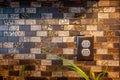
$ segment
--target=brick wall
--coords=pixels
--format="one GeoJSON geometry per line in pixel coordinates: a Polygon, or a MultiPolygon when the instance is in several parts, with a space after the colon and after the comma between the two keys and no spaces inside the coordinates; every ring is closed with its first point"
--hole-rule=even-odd
{"type": "Polygon", "coordinates": [[[81,76],[76,72],[66,68],[67,64],[59,59],[55,56],[51,55],[47,55],[41,52],[41,49],[46,49],[55,54],[59,54],[70,60],[85,71],[87,74],[90,69],[97,73],[101,72],[105,69],[106,63],[108,66],[108,72],[109,72],[108,76],[116,80],[119,80],[120,76],[120,39],[120,6],[119,8],[120,0],[102,0],[98,1],[94,0],[95,1],[87,0],[67,0],[65,1],[53,0],[6,0],[6,1],[2,0],[0,2],[0,79],[7,80],[19,80],[20,78],[21,71],[23,64],[26,68],[24,74],[25,80],[82,80],[81,76]],[[75,36],[79,35],[94,35],[94,61],[76,61],[75,57],[76,53],[76,45],[75,36]]]}

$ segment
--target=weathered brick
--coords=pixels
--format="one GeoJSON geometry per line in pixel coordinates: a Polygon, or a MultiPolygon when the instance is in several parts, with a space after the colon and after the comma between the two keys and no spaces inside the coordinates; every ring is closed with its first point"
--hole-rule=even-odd
{"type": "Polygon", "coordinates": [[[41,25],[31,25],[31,29],[32,31],[36,31],[41,30],[41,25]]]}
{"type": "Polygon", "coordinates": [[[47,31],[37,31],[36,34],[36,36],[47,36],[47,31]]]}
{"type": "Polygon", "coordinates": [[[52,19],[53,16],[52,13],[41,13],[41,18],[44,19],[52,19]]]}
{"type": "Polygon", "coordinates": [[[0,59],[3,59],[3,55],[1,53],[0,55],[0,59]]]}
{"type": "Polygon", "coordinates": [[[46,31],[48,32],[48,36],[53,36],[51,37],[55,36],[58,36],[58,31],[46,31]]]}
{"type": "Polygon", "coordinates": [[[13,7],[20,7],[20,6],[19,2],[10,2],[10,6],[13,7]]]}
{"type": "Polygon", "coordinates": [[[38,71],[46,71],[46,66],[38,65],[37,64],[35,69],[38,71]]]}
{"type": "Polygon", "coordinates": [[[81,19],[81,24],[97,24],[98,23],[97,19],[81,19]]]}
{"type": "Polygon", "coordinates": [[[63,41],[62,37],[52,37],[52,42],[63,42],[63,41]]]}
{"type": "Polygon", "coordinates": [[[87,29],[86,27],[86,30],[97,30],[97,25],[86,25],[87,29]]]}
{"type": "Polygon", "coordinates": [[[108,20],[109,17],[109,13],[98,13],[98,18],[104,19],[107,18],[108,20]]]}
{"type": "Polygon", "coordinates": [[[96,54],[108,54],[108,50],[106,49],[97,49],[96,54]]]}
{"type": "Polygon", "coordinates": [[[98,25],[98,30],[102,30],[105,31],[110,30],[110,25],[98,25]]]}
{"type": "Polygon", "coordinates": [[[25,24],[25,20],[21,19],[17,20],[15,20],[15,24],[18,25],[24,25],[25,24]]]}
{"type": "Polygon", "coordinates": [[[74,37],[63,37],[63,42],[74,42],[74,37]]]}
{"type": "Polygon", "coordinates": [[[108,53],[111,54],[118,54],[119,53],[119,49],[115,48],[114,49],[112,48],[110,49],[108,49],[108,53]]]}
{"type": "Polygon", "coordinates": [[[76,44],[74,43],[67,43],[67,47],[70,48],[76,48],[76,44]]]}
{"type": "Polygon", "coordinates": [[[104,7],[104,12],[115,12],[115,7],[104,7]]]}
{"type": "Polygon", "coordinates": [[[52,65],[52,64],[51,60],[41,60],[41,65],[52,65]]]}
{"type": "Polygon", "coordinates": [[[36,24],[36,20],[28,19],[30,20],[26,19],[28,20],[25,20],[26,25],[35,25],[36,24]]]}
{"type": "Polygon", "coordinates": [[[4,48],[13,48],[13,43],[11,42],[4,42],[3,45],[4,48]]]}
{"type": "Polygon", "coordinates": [[[81,77],[81,75],[78,75],[80,74],[74,71],[66,71],[68,72],[64,72],[63,75],[66,77],[81,77]]]}
{"type": "Polygon", "coordinates": [[[19,30],[19,26],[9,26],[9,30],[12,31],[18,31],[19,30]]]}
{"type": "Polygon", "coordinates": [[[26,8],[26,13],[36,13],[36,8],[26,8]]]}
{"type": "Polygon", "coordinates": [[[120,17],[120,13],[116,12],[117,13],[111,13],[109,14],[110,18],[119,18],[120,17]]]}
{"type": "Polygon", "coordinates": [[[9,71],[5,70],[4,71],[0,71],[0,75],[3,76],[9,76],[9,71]]]}
{"type": "Polygon", "coordinates": [[[80,19],[70,19],[70,25],[73,25],[80,24],[80,19]]]}
{"type": "Polygon", "coordinates": [[[100,66],[91,66],[91,70],[95,72],[101,72],[102,71],[102,67],[100,66]]]}
{"type": "Polygon", "coordinates": [[[109,6],[110,4],[108,0],[104,1],[102,0],[98,2],[98,6],[109,6]]]}
{"type": "Polygon", "coordinates": [[[69,31],[58,31],[58,36],[69,36],[69,31]]]}
{"type": "MultiPolygon", "coordinates": [[[[35,55],[33,54],[25,54],[24,57],[24,59],[35,59],[35,55]]],[[[32,48],[31,53],[34,53],[33,49],[32,48]]],[[[36,52],[39,53],[39,52],[40,51],[36,52]]]]}
{"type": "Polygon", "coordinates": [[[109,72],[108,76],[112,78],[119,78],[119,72],[109,72]]]}
{"type": "Polygon", "coordinates": [[[14,59],[24,59],[24,54],[15,54],[14,57],[14,59]]]}
{"type": "Polygon", "coordinates": [[[66,48],[63,49],[63,54],[74,54],[74,49],[66,48]]]}
{"type": "Polygon", "coordinates": [[[108,42],[113,42],[114,44],[114,42],[118,43],[119,42],[119,38],[117,37],[109,37],[107,38],[108,42]]]}
{"type": "Polygon", "coordinates": [[[62,25],[69,24],[69,19],[59,19],[59,24],[62,25]]]}
{"type": "Polygon", "coordinates": [[[110,6],[117,7],[115,6],[119,6],[119,2],[120,4],[119,0],[115,0],[113,1],[114,0],[110,1],[110,6]]]}
{"type": "Polygon", "coordinates": [[[104,36],[104,32],[102,31],[91,31],[90,34],[94,36],[104,36]]]}
{"type": "Polygon", "coordinates": [[[103,60],[113,60],[113,55],[102,55],[101,58],[103,60]]]}
{"type": "Polygon", "coordinates": [[[107,38],[105,37],[96,37],[96,42],[107,42],[107,38]]]}
{"type": "Polygon", "coordinates": [[[96,49],[101,48],[101,43],[94,43],[94,49],[96,49]]]}
{"type": "Polygon", "coordinates": [[[112,66],[119,66],[119,61],[107,60],[99,60],[98,62],[97,60],[97,65],[102,66],[107,66],[105,65],[112,66]]]}
{"type": "Polygon", "coordinates": [[[57,71],[56,72],[52,72],[52,77],[62,77],[62,72],[58,71],[60,72],[57,71]]]}
{"type": "Polygon", "coordinates": [[[117,31],[105,31],[104,34],[106,36],[111,36],[109,37],[116,36],[118,35],[117,31]]]}
{"type": "Polygon", "coordinates": [[[30,51],[31,53],[36,54],[40,54],[41,53],[41,49],[39,48],[31,48],[30,51]]]}
{"type": "Polygon", "coordinates": [[[109,43],[106,42],[102,43],[101,42],[101,47],[104,48],[114,48],[114,47],[113,43],[109,43]]]}
{"type": "Polygon", "coordinates": [[[30,37],[30,42],[41,42],[41,38],[39,37],[30,37]]]}

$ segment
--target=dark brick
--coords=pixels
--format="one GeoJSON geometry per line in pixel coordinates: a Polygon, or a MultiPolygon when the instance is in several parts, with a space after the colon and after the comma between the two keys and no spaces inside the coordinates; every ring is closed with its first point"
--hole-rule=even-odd
{"type": "Polygon", "coordinates": [[[102,60],[113,60],[113,58],[114,60],[113,55],[103,55],[101,56],[102,60]]]}
{"type": "Polygon", "coordinates": [[[68,78],[66,77],[58,77],[57,80],[68,80],[68,78]]]}
{"type": "Polygon", "coordinates": [[[57,46],[60,48],[67,48],[67,44],[65,43],[57,43],[57,46]]]}
{"type": "Polygon", "coordinates": [[[0,42],[7,42],[7,37],[0,37],[0,42]]]}
{"type": "Polygon", "coordinates": [[[114,48],[119,48],[120,46],[120,44],[116,43],[113,43],[114,48]]]}
{"type": "Polygon", "coordinates": [[[0,25],[3,25],[4,24],[4,20],[0,20],[0,25]]]}
{"type": "Polygon", "coordinates": [[[52,65],[63,65],[63,61],[61,60],[52,60],[52,65]]]}
{"type": "Polygon", "coordinates": [[[3,37],[3,32],[0,32],[0,36],[3,37]]]}
{"type": "Polygon", "coordinates": [[[15,37],[11,36],[12,37],[8,37],[8,42],[19,42],[19,37],[15,37]]]}
{"type": "Polygon", "coordinates": [[[35,59],[46,59],[46,54],[35,54],[35,59]]]}
{"type": "Polygon", "coordinates": [[[35,47],[35,43],[31,42],[26,42],[24,43],[23,44],[24,48],[34,48],[35,47]]]}
{"type": "Polygon", "coordinates": [[[25,36],[36,36],[36,32],[34,31],[26,31],[25,34],[25,36]]]}
{"type": "Polygon", "coordinates": [[[80,31],[69,31],[70,36],[73,36],[80,35],[80,31]]]}
{"type": "Polygon", "coordinates": [[[25,70],[30,71],[35,71],[35,66],[33,65],[26,65],[25,68],[25,70]]]}
{"type": "Polygon", "coordinates": [[[118,72],[120,71],[120,66],[118,67],[113,67],[113,71],[118,72]]]}
{"type": "Polygon", "coordinates": [[[14,55],[10,54],[5,54],[4,56],[3,54],[3,59],[13,59],[14,57],[14,55]]]}
{"type": "Polygon", "coordinates": [[[90,66],[95,65],[96,65],[96,61],[89,61],[85,62],[85,65],[92,65],[90,66]]]}
{"type": "Polygon", "coordinates": [[[20,48],[19,51],[21,53],[30,53],[30,48],[20,48]]]}
{"type": "MultiPolygon", "coordinates": [[[[14,66],[12,65],[1,65],[0,68],[0,70],[13,70],[14,68],[14,66]]],[[[0,80],[1,80],[1,79],[0,78],[0,80]]]]}
{"type": "Polygon", "coordinates": [[[52,72],[50,71],[41,71],[41,76],[47,76],[45,77],[49,76],[52,76],[52,72]]]}
{"type": "MultiPolygon", "coordinates": [[[[0,27],[0,31],[4,31],[8,30],[8,26],[4,25],[3,25],[1,26],[0,27]]],[[[1,23],[1,19],[0,22],[1,23]]],[[[2,24],[0,24],[0,25],[1,25],[2,24]]]]}
{"type": "Polygon", "coordinates": [[[69,8],[65,7],[61,7],[57,10],[60,12],[64,13],[68,13],[69,12],[69,8]]]}
{"type": "Polygon", "coordinates": [[[19,63],[21,65],[26,65],[30,64],[30,60],[20,60],[19,63]]]}
{"type": "Polygon", "coordinates": [[[48,7],[39,7],[36,9],[36,13],[48,13],[48,7]]]}
{"type": "Polygon", "coordinates": [[[6,14],[10,14],[14,13],[14,9],[9,7],[5,7],[4,9],[3,7],[3,13],[6,14]]]}
{"type": "Polygon", "coordinates": [[[105,37],[97,37],[97,42],[107,42],[107,38],[105,37]]]}
{"type": "Polygon", "coordinates": [[[49,80],[47,78],[41,77],[25,77],[25,80],[49,80]]]}
{"type": "Polygon", "coordinates": [[[20,13],[19,15],[20,19],[29,19],[30,17],[31,16],[26,13],[20,13]]]}
{"type": "Polygon", "coordinates": [[[85,7],[87,4],[87,0],[83,1],[64,1],[64,6],[67,7],[85,7]]]}
{"type": "Polygon", "coordinates": [[[58,13],[58,8],[54,7],[49,7],[48,10],[49,13],[58,13]]]}
{"type": "Polygon", "coordinates": [[[23,1],[19,0],[20,2],[20,6],[25,7],[30,7],[30,2],[28,1],[23,1]]]}
{"type": "Polygon", "coordinates": [[[90,13],[86,14],[86,17],[89,18],[97,18],[98,14],[97,16],[97,13],[90,13]]]}
{"type": "Polygon", "coordinates": [[[74,59],[75,56],[73,55],[63,55],[63,57],[67,59],[72,59],[70,60],[74,59]]]}
{"type": "Polygon", "coordinates": [[[31,13],[33,14],[28,14],[28,18],[33,19],[40,19],[41,17],[41,15],[39,14],[35,14],[31,13]]]}
{"type": "Polygon", "coordinates": [[[8,53],[8,49],[6,48],[0,48],[0,53],[8,53]]]}
{"type": "Polygon", "coordinates": [[[63,13],[53,13],[53,18],[59,18],[57,19],[63,18],[63,13]]]}
{"type": "Polygon", "coordinates": [[[30,31],[30,25],[20,25],[19,28],[20,31],[30,31]]]}
{"type": "Polygon", "coordinates": [[[9,71],[9,76],[19,76],[19,71],[9,71]]]}
{"type": "Polygon", "coordinates": [[[0,80],[3,80],[3,76],[0,76],[0,80]]]}

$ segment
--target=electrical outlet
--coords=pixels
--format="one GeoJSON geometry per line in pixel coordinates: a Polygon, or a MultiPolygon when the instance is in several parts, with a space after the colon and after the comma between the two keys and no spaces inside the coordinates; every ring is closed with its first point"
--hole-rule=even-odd
{"type": "Polygon", "coordinates": [[[81,53],[82,53],[83,56],[89,56],[90,54],[90,50],[88,49],[82,49],[81,53]]]}
{"type": "Polygon", "coordinates": [[[82,36],[77,36],[76,38],[77,52],[77,61],[89,61],[93,60],[94,56],[93,58],[94,55],[93,55],[94,41],[94,37],[92,36],[87,36],[89,35],[85,36],[87,35],[80,35],[82,36]]]}
{"type": "Polygon", "coordinates": [[[86,48],[90,47],[90,41],[88,40],[83,40],[81,44],[82,46],[82,47],[86,48]]]}

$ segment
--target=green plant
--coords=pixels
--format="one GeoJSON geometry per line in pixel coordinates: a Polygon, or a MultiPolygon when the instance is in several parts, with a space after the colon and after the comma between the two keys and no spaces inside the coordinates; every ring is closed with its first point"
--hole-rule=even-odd
{"type": "Polygon", "coordinates": [[[20,78],[20,80],[24,80],[24,78],[25,66],[23,65],[21,69],[20,78]]]}
{"type": "MultiPolygon", "coordinates": [[[[81,69],[77,66],[74,63],[70,62],[71,61],[61,56],[56,55],[60,59],[69,64],[68,68],[72,69],[73,70],[79,73],[85,80],[104,80],[105,77],[106,77],[106,74],[107,74],[108,65],[105,70],[104,72],[99,73],[98,75],[95,75],[95,73],[93,71],[90,71],[90,75],[88,75],[81,69]]],[[[49,52],[45,50],[42,50],[42,52],[47,54],[53,54],[54,53],[49,52]]],[[[55,55],[55,54],[54,54],[55,55]]]]}

